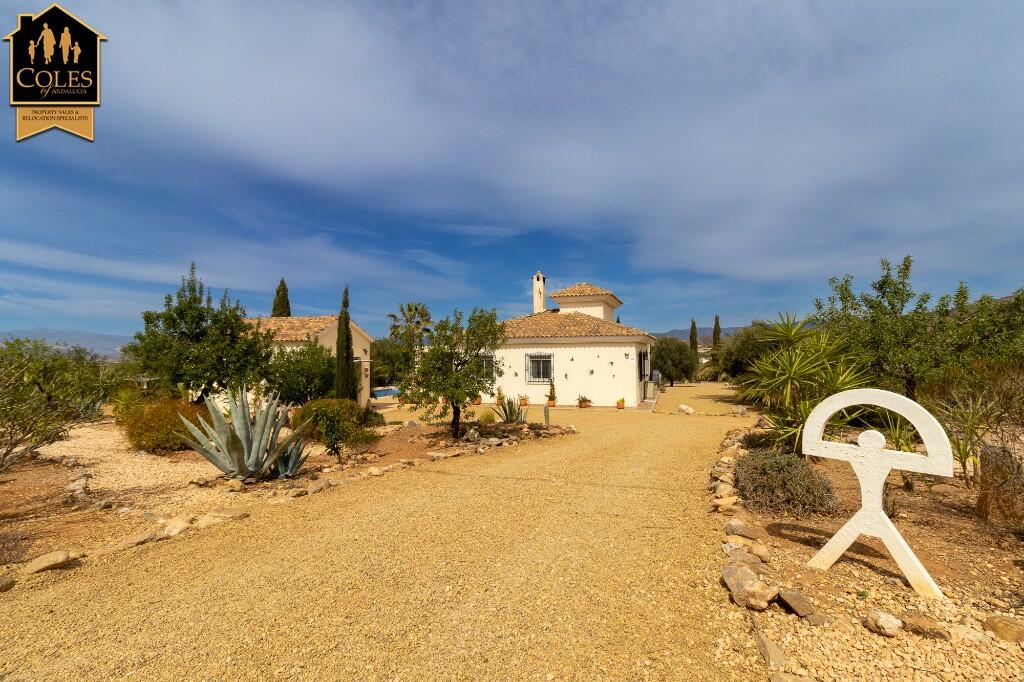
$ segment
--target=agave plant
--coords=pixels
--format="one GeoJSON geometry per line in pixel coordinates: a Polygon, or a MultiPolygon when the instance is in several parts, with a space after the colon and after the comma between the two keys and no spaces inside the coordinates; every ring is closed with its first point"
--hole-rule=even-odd
{"type": "Polygon", "coordinates": [[[202,430],[181,417],[192,438],[182,434],[185,441],[211,463],[230,477],[242,479],[261,479],[273,471],[279,476],[292,476],[304,460],[301,436],[309,425],[308,421],[302,424],[283,440],[279,441],[278,436],[287,419],[285,411],[280,409],[277,395],[268,401],[258,404],[254,414],[250,416],[246,387],[242,386],[238,393],[229,390],[227,397],[230,417],[228,421],[216,403],[207,396],[205,400],[213,426],[199,417],[202,430]]]}
{"type": "Polygon", "coordinates": [[[498,400],[492,409],[501,421],[505,423],[525,423],[528,410],[522,406],[518,398],[501,396],[501,400],[498,400]]]}

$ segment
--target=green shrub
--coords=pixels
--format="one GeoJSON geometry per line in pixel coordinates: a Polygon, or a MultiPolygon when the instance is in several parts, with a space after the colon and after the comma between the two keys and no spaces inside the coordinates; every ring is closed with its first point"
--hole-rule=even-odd
{"type": "Polygon", "coordinates": [[[309,438],[323,443],[330,453],[340,460],[344,446],[355,447],[364,446],[379,439],[379,435],[369,427],[383,424],[383,417],[371,409],[361,408],[356,402],[346,399],[326,399],[308,402],[293,415],[292,422],[293,427],[300,425],[309,419],[310,424],[306,432],[309,438]]]}
{"type": "Polygon", "coordinates": [[[320,399],[307,402],[292,415],[291,424],[294,428],[308,420],[313,420],[306,432],[306,437],[311,440],[321,441],[323,436],[320,426],[323,420],[323,415],[327,413],[338,414],[343,421],[353,423],[361,422],[363,409],[354,401],[346,399],[320,399]]]}
{"type": "Polygon", "coordinates": [[[485,412],[480,415],[478,422],[485,425],[493,424],[497,421],[494,413],[489,411],[490,412],[485,412]]]}
{"type": "Polygon", "coordinates": [[[142,407],[145,401],[144,397],[142,392],[136,388],[131,386],[123,386],[114,393],[110,400],[112,407],[114,419],[119,424],[123,425],[128,415],[142,407]]]}
{"type": "Polygon", "coordinates": [[[369,427],[384,426],[385,422],[384,416],[380,413],[373,410],[371,403],[368,399],[362,411],[361,420],[362,425],[369,427]]]}
{"type": "Polygon", "coordinates": [[[287,405],[301,405],[310,401],[327,397],[332,394],[334,379],[334,358],[329,349],[320,345],[317,340],[312,338],[296,349],[277,348],[268,368],[267,384],[271,392],[276,392],[281,402],[287,405]]]}
{"type": "Polygon", "coordinates": [[[736,485],[742,498],[750,508],[798,514],[830,514],[836,512],[838,503],[832,484],[827,477],[816,470],[801,456],[766,449],[753,451],[738,460],[736,466],[736,485]]]}
{"type": "Polygon", "coordinates": [[[199,425],[199,417],[202,412],[200,407],[183,401],[167,399],[142,404],[123,414],[119,422],[123,428],[129,443],[136,449],[157,453],[187,449],[190,447],[183,437],[180,414],[194,424],[199,425]]]}
{"type": "Polygon", "coordinates": [[[507,397],[502,396],[502,399],[497,402],[495,407],[491,408],[494,414],[504,423],[510,424],[517,423],[522,423],[526,422],[527,408],[522,407],[519,398],[507,397]]]}

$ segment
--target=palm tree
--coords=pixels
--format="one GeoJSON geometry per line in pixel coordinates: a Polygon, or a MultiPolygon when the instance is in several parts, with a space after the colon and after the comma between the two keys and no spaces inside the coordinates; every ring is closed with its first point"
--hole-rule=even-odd
{"type": "Polygon", "coordinates": [[[424,339],[431,334],[432,319],[428,307],[422,302],[410,302],[399,305],[398,313],[388,313],[387,317],[390,323],[389,332],[391,338],[398,340],[404,338],[410,338],[416,341],[418,345],[422,345],[424,339]]]}

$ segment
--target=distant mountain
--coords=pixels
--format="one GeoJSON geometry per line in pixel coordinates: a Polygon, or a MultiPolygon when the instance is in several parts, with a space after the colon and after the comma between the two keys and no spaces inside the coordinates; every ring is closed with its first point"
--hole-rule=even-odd
{"type": "MultiPolygon", "coordinates": [[[[685,329],[674,329],[664,332],[651,332],[656,337],[675,337],[685,340],[689,340],[689,328],[685,329]]],[[[713,334],[713,327],[698,327],[698,340],[700,344],[710,346],[713,334]]],[[[727,338],[744,327],[734,326],[732,327],[721,327],[721,335],[723,339],[727,338]]]]}
{"type": "Polygon", "coordinates": [[[55,329],[40,327],[35,327],[30,329],[10,330],[0,332],[1,338],[14,337],[38,339],[55,346],[81,346],[103,357],[114,358],[120,356],[122,347],[133,339],[129,336],[102,334],[79,330],[55,329]]]}

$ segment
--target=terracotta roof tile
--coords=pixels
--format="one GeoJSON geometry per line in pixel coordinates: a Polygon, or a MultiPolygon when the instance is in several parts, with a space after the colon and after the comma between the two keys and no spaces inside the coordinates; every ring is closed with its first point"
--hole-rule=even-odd
{"type": "Polygon", "coordinates": [[[573,297],[596,296],[609,296],[613,298],[621,304],[623,302],[611,291],[587,282],[582,282],[567,287],[558,291],[554,292],[548,296],[553,299],[573,297]]]}
{"type": "Polygon", "coordinates": [[[650,337],[644,330],[598,318],[588,314],[576,312],[562,312],[558,310],[546,310],[542,312],[511,319],[503,322],[508,339],[525,338],[570,338],[593,337],[618,337],[627,336],[650,337]]]}
{"type": "Polygon", "coordinates": [[[275,340],[280,342],[303,341],[309,336],[318,334],[338,319],[333,315],[325,315],[323,316],[307,316],[248,318],[247,322],[253,325],[259,324],[261,330],[274,332],[275,340]]]}

